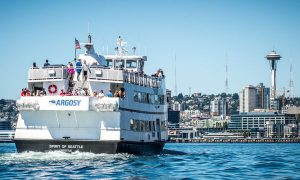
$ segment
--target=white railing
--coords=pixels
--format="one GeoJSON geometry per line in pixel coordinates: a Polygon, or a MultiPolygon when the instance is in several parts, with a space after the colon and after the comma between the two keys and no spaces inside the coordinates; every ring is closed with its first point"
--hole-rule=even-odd
{"type": "Polygon", "coordinates": [[[125,82],[134,84],[142,86],[149,87],[160,88],[161,84],[161,81],[162,77],[155,77],[142,74],[135,72],[130,72],[122,70],[116,69],[108,69],[100,67],[90,67],[90,69],[88,77],[89,79],[98,80],[120,81],[125,81],[125,82]]]}
{"type": "MultiPolygon", "coordinates": [[[[148,76],[148,75],[143,74],[135,72],[130,72],[119,69],[111,69],[100,67],[90,67],[88,73],[88,79],[91,80],[97,80],[118,81],[125,82],[142,86],[149,87],[160,88],[161,86],[161,81],[163,77],[148,76]]],[[[62,79],[66,79],[68,75],[68,70],[66,66],[60,66],[62,67],[54,66],[48,66],[50,67],[38,68],[30,68],[28,72],[28,80],[45,80],[62,79]]],[[[77,69],[74,66],[75,70],[77,69]]],[[[83,71],[82,69],[81,74],[83,71]]]]}
{"type": "Polygon", "coordinates": [[[150,76],[143,74],[131,72],[123,72],[124,77],[124,81],[130,83],[142,86],[149,87],[159,88],[161,87],[161,83],[162,77],[156,77],[150,76]]]}
{"type": "Polygon", "coordinates": [[[112,69],[108,69],[100,67],[89,67],[90,71],[88,73],[88,79],[101,80],[118,81],[123,81],[123,74],[122,70],[112,69]]]}
{"type": "Polygon", "coordinates": [[[67,67],[62,66],[60,67],[55,67],[48,66],[50,67],[38,68],[30,68],[28,72],[28,80],[40,80],[57,79],[64,79],[67,77],[68,71],[67,67]]]}

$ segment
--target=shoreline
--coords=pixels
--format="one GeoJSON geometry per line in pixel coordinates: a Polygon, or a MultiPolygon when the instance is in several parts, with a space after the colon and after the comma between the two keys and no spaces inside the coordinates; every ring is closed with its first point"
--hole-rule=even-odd
{"type": "Polygon", "coordinates": [[[282,138],[274,139],[276,138],[260,139],[249,139],[246,138],[242,139],[174,139],[168,140],[168,143],[300,143],[300,139],[298,138],[282,138]]]}

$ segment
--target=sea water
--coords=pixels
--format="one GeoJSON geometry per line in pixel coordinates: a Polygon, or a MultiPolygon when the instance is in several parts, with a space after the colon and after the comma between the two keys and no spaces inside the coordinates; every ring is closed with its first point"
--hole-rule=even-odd
{"type": "Polygon", "coordinates": [[[11,143],[9,144],[0,144],[0,179],[7,179],[25,178],[30,179],[114,179],[300,179],[300,144],[270,143],[245,144],[241,143],[217,143],[213,144],[205,143],[175,144],[170,143],[165,145],[165,150],[161,155],[145,156],[139,156],[127,154],[97,154],[76,152],[74,153],[54,152],[42,153],[38,152],[16,153],[15,145],[11,143]]]}

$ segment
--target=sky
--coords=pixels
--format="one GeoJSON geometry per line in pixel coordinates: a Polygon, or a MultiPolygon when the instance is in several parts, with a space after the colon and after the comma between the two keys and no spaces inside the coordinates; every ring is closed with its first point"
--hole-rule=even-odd
{"type": "Polygon", "coordinates": [[[42,0],[25,0],[0,0],[0,60],[2,67],[0,73],[1,79],[0,98],[11,99],[17,99],[20,95],[21,89],[27,86],[27,77],[28,69],[34,61],[40,67],[47,58],[52,64],[65,64],[74,58],[74,37],[81,42],[86,42],[89,31],[92,36],[96,51],[100,54],[113,53],[117,38],[119,34],[128,44],[129,49],[136,45],[138,54],[148,56],[148,60],[145,65],[145,72],[151,74],[159,68],[163,69],[166,76],[166,87],[171,90],[173,96],[175,89],[175,66],[176,70],[177,93],[189,94],[189,92],[199,92],[205,94],[217,94],[225,92],[226,62],[228,67],[228,93],[236,93],[240,91],[247,85],[256,85],[261,82],[270,87],[271,73],[269,64],[264,57],[274,49],[283,57],[278,63],[277,74],[277,90],[282,92],[289,89],[290,76],[294,83],[293,91],[294,96],[300,96],[300,54],[300,1],[294,0],[248,0],[116,0],[42,0]],[[292,73],[289,72],[291,63],[293,68],[292,73]]]}

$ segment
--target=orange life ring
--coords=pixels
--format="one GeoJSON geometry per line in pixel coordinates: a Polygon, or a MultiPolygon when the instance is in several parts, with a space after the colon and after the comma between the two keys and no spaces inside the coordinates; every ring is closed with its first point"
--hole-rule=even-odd
{"type": "Polygon", "coordinates": [[[57,91],[57,86],[52,84],[52,86],[51,84],[48,88],[49,93],[51,94],[55,94],[57,91]]]}

